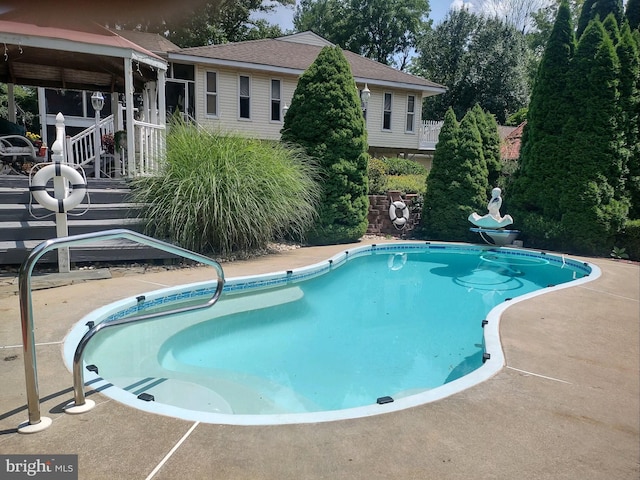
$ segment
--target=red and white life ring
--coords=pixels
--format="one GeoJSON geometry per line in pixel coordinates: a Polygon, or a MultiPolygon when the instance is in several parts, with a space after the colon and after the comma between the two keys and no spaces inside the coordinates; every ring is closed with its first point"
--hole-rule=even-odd
{"type": "Polygon", "coordinates": [[[84,179],[80,173],[70,166],[58,163],[42,167],[34,176],[31,182],[30,191],[37,202],[48,210],[59,213],[64,213],[72,209],[81,203],[85,196],[86,192],[86,184],[84,179]],[[62,199],[58,199],[50,195],[45,188],[49,180],[57,176],[61,176],[69,181],[72,190],[68,196],[62,199]]]}
{"type": "Polygon", "coordinates": [[[392,222],[397,226],[404,226],[407,222],[409,218],[409,210],[405,203],[401,201],[393,201],[389,208],[389,215],[392,222]]]}

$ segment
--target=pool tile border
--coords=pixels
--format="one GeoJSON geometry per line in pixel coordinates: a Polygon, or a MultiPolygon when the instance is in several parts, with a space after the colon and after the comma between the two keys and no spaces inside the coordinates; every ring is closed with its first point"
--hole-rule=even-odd
{"type": "MultiPolygon", "coordinates": [[[[344,264],[349,260],[374,253],[401,253],[409,251],[452,251],[463,254],[473,254],[491,252],[509,256],[539,259],[543,258],[551,263],[574,269],[587,276],[591,273],[592,269],[587,263],[555,254],[550,254],[545,252],[504,247],[501,248],[467,244],[440,244],[416,242],[406,242],[402,243],[375,244],[358,247],[340,253],[324,261],[308,266],[297,269],[256,276],[231,278],[224,284],[223,293],[231,294],[260,289],[270,288],[306,280],[326,273],[344,264]]],[[[112,321],[177,301],[182,300],[211,297],[217,288],[213,285],[183,292],[176,293],[145,300],[111,314],[103,320],[112,321]]],[[[164,290],[160,290],[156,294],[161,295],[164,290]]]]}

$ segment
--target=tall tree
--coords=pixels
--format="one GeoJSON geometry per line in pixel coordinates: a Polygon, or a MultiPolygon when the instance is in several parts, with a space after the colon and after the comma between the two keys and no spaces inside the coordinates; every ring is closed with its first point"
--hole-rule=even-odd
{"type": "Polygon", "coordinates": [[[626,186],[630,197],[630,218],[636,219],[640,218],[640,97],[640,54],[638,46],[632,36],[629,23],[625,22],[622,28],[619,42],[616,48],[616,52],[620,63],[620,94],[621,126],[624,133],[624,139],[625,147],[624,151],[627,176],[626,186]]]}
{"type": "Polygon", "coordinates": [[[526,105],[529,94],[527,64],[530,53],[523,34],[498,19],[481,17],[464,9],[450,12],[443,22],[425,34],[419,45],[414,72],[448,87],[447,93],[426,100],[423,113],[425,119],[441,120],[448,107],[452,106],[459,118],[476,103],[496,116],[499,123],[504,123],[507,117],[526,105]]]}
{"type": "Polygon", "coordinates": [[[562,210],[562,247],[578,253],[595,254],[606,254],[612,249],[614,236],[623,228],[628,212],[628,201],[625,195],[622,144],[622,132],[620,128],[619,93],[619,62],[612,41],[599,20],[593,20],[588,25],[579,41],[574,58],[571,63],[568,85],[573,97],[571,113],[565,128],[567,173],[560,192],[562,210]]]}
{"type": "Polygon", "coordinates": [[[324,178],[324,191],[317,222],[307,234],[307,241],[311,244],[329,244],[356,241],[366,232],[368,211],[367,182],[367,143],[366,128],[354,79],[342,50],[337,46],[323,48],[316,59],[300,78],[292,99],[291,105],[286,115],[281,135],[282,140],[302,146],[310,156],[318,161],[324,178]]]}
{"type": "Polygon", "coordinates": [[[576,26],[585,0],[554,0],[546,5],[544,8],[540,9],[532,14],[533,27],[527,34],[527,38],[530,48],[535,52],[536,56],[541,58],[555,22],[559,8],[562,2],[566,1],[571,12],[571,19],[572,25],[576,26]]]}
{"type": "Polygon", "coordinates": [[[430,25],[428,20],[429,6],[428,0],[302,0],[298,6],[294,18],[294,26],[297,31],[311,30],[332,42],[346,49],[388,65],[394,64],[401,69],[405,68],[418,38],[430,25]]]}
{"type": "Polygon", "coordinates": [[[453,110],[449,109],[446,114],[434,157],[432,169],[427,179],[427,187],[421,224],[421,234],[430,239],[442,239],[458,241],[468,241],[473,239],[467,219],[471,213],[486,208],[488,185],[487,179],[488,173],[483,151],[483,143],[476,119],[476,115],[473,110],[469,110],[458,126],[453,110]]]}
{"type": "Polygon", "coordinates": [[[497,186],[497,182],[502,169],[500,150],[501,142],[498,130],[498,126],[494,116],[481,108],[477,103],[472,110],[476,117],[476,121],[480,135],[482,140],[483,152],[487,168],[487,175],[488,189],[486,194],[489,198],[491,189],[497,186]]]}
{"type": "Polygon", "coordinates": [[[505,21],[508,24],[512,26],[523,34],[528,32],[534,25],[533,18],[536,12],[548,6],[548,0],[485,0],[483,3],[483,11],[489,15],[505,21]]]}
{"type": "Polygon", "coordinates": [[[623,15],[623,0],[585,0],[583,6],[578,22],[576,35],[578,39],[582,34],[591,20],[599,18],[601,22],[611,13],[613,13],[618,23],[621,24],[623,15]]]}
{"type": "Polygon", "coordinates": [[[631,30],[640,29],[640,0],[627,0],[625,15],[629,23],[631,30]]]}
{"type": "Polygon", "coordinates": [[[162,34],[174,43],[182,48],[241,41],[250,39],[274,37],[282,34],[280,27],[276,25],[270,25],[263,19],[254,19],[251,14],[259,12],[267,13],[274,10],[279,5],[294,5],[295,0],[273,0],[273,2],[264,2],[260,0],[214,0],[200,4],[196,10],[187,9],[180,15],[163,18],[151,14],[146,18],[130,18],[124,15],[122,20],[115,22],[115,26],[127,29],[132,29],[162,34]]]}
{"type": "Polygon", "coordinates": [[[459,126],[453,109],[449,108],[446,112],[435,151],[431,169],[426,180],[426,190],[421,218],[420,231],[422,237],[437,240],[452,240],[453,231],[459,234],[459,225],[465,222],[460,220],[458,201],[457,196],[451,194],[450,190],[455,177],[459,171],[458,155],[459,135],[459,126]]]}
{"type": "Polygon", "coordinates": [[[570,94],[568,74],[575,47],[575,41],[571,19],[571,12],[566,1],[563,1],[559,8],[552,32],[543,55],[533,90],[522,141],[519,169],[514,176],[509,193],[509,207],[523,232],[534,245],[540,247],[549,247],[559,233],[561,205],[558,190],[563,183],[567,174],[567,165],[566,161],[567,149],[563,135],[563,131],[571,113],[573,99],[570,94]]]}

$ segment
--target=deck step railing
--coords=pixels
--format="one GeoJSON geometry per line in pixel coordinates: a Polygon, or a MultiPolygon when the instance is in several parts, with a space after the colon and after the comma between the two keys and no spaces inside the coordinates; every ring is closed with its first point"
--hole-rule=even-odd
{"type": "MultiPolygon", "coordinates": [[[[95,133],[96,127],[95,124],[74,136],[66,138],[65,155],[65,161],[75,167],[85,166],[87,164],[94,161],[97,153],[102,156],[105,152],[102,143],[99,145],[95,145],[95,133]]],[[[100,120],[98,125],[99,131],[99,138],[102,139],[104,135],[109,134],[114,135],[114,119],[112,115],[100,120]]]]}
{"type": "Polygon", "coordinates": [[[135,142],[136,155],[128,155],[128,162],[124,167],[123,175],[130,177],[154,174],[158,172],[162,159],[164,158],[166,142],[166,126],[134,120],[135,142]]]}

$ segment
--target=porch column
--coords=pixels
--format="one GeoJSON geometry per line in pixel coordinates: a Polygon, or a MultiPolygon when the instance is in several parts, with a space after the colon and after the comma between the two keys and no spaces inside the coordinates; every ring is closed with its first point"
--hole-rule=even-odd
{"type": "MultiPolygon", "coordinates": [[[[115,138],[115,133],[123,129],[123,125],[122,116],[119,110],[120,106],[119,100],[119,96],[118,92],[111,92],[111,111],[113,116],[114,128],[114,140],[115,138]]],[[[120,159],[121,161],[121,152],[120,148],[116,145],[114,145],[114,162],[115,170],[114,174],[116,178],[120,178],[122,174],[120,159]]]]}
{"type": "Polygon", "coordinates": [[[127,147],[126,151],[127,157],[125,160],[127,164],[127,174],[131,177],[136,172],[135,161],[136,152],[135,151],[135,143],[134,112],[134,100],[133,96],[134,92],[133,76],[132,59],[124,59],[125,101],[126,110],[125,113],[126,117],[127,147]]]}
{"type": "Polygon", "coordinates": [[[166,71],[158,68],[157,73],[158,112],[158,121],[157,119],[159,125],[166,126],[166,71]]]}
{"type": "Polygon", "coordinates": [[[7,83],[8,110],[8,120],[14,123],[17,123],[16,106],[15,102],[14,87],[14,83],[7,83]]]}
{"type": "Polygon", "coordinates": [[[41,139],[46,145],[50,144],[48,140],[47,116],[46,103],[46,95],[45,88],[39,86],[37,90],[38,100],[38,107],[39,115],[41,126],[41,139]]]}

